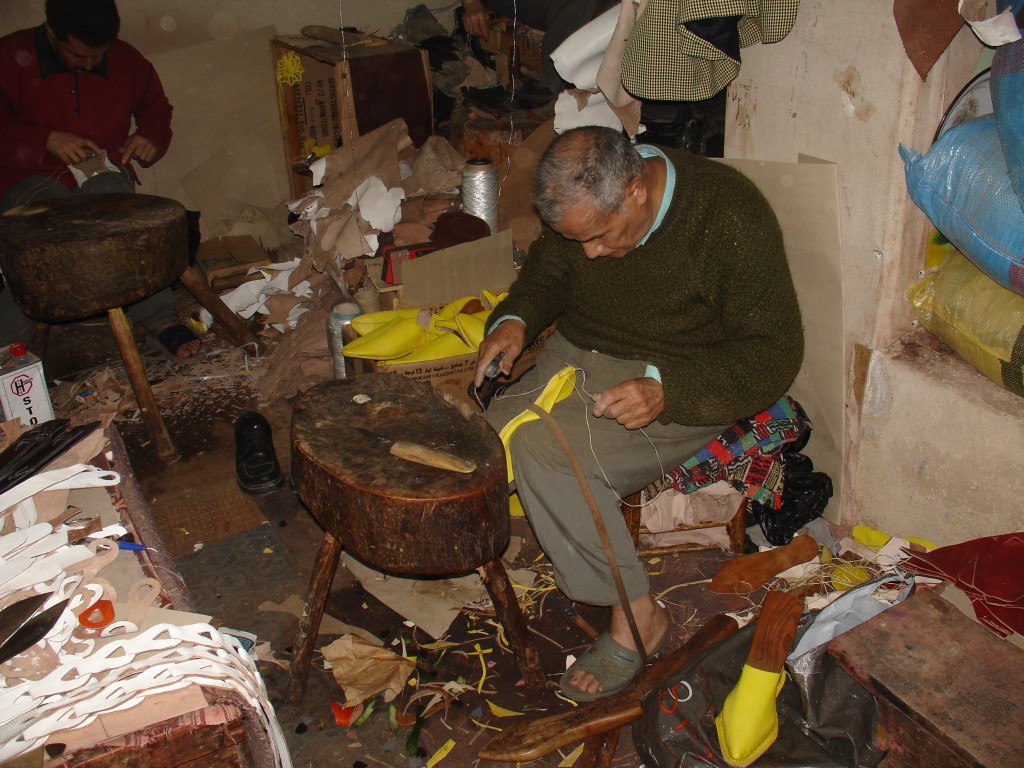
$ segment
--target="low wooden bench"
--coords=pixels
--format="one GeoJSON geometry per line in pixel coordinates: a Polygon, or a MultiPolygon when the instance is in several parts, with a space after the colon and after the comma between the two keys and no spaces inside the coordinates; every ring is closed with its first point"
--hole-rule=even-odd
{"type": "Polygon", "coordinates": [[[1007,768],[1024,764],[1024,652],[966,616],[932,590],[922,591],[830,642],[829,651],[841,667],[873,695],[879,704],[879,743],[890,751],[881,764],[886,768],[921,768],[925,766],[1007,768]]]}

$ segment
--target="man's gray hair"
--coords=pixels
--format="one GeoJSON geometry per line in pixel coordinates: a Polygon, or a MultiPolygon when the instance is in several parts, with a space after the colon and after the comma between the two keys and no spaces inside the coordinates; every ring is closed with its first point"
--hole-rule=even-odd
{"type": "Polygon", "coordinates": [[[605,214],[621,210],[629,182],[643,175],[643,161],[627,137],[620,131],[598,126],[583,126],[565,132],[555,139],[542,156],[535,170],[533,189],[533,202],[543,220],[550,224],[556,224],[564,219],[568,209],[583,204],[605,214]]]}

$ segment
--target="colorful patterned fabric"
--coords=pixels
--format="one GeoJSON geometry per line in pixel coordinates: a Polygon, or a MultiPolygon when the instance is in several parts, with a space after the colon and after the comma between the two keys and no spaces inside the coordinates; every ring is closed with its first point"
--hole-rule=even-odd
{"type": "Polygon", "coordinates": [[[694,456],[668,473],[658,485],[665,488],[667,483],[682,493],[690,493],[718,481],[725,480],[752,500],[779,510],[783,485],[783,464],[778,455],[784,446],[799,439],[812,424],[798,403],[788,396],[783,396],[769,408],[751,417],[741,419],[729,427],[694,456]]]}

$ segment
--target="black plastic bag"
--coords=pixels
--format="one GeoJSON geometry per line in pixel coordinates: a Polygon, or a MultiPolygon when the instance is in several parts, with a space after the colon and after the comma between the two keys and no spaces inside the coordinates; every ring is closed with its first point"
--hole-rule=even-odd
{"type": "Polygon", "coordinates": [[[780,454],[783,464],[783,491],[779,510],[758,502],[749,503],[748,512],[751,520],[758,524],[770,544],[777,546],[788,544],[799,530],[822,514],[833,494],[833,486],[830,476],[826,473],[813,471],[813,462],[805,454],[784,452],[780,454]]]}
{"type": "MultiPolygon", "coordinates": [[[[873,744],[877,729],[877,706],[873,697],[835,664],[824,644],[797,659],[800,671],[787,679],[776,703],[779,716],[779,737],[756,763],[781,768],[874,768],[886,754],[873,744]]],[[[729,768],[720,750],[714,718],[738,680],[752,643],[755,624],[750,624],[688,662],[668,678],[644,700],[644,715],[633,724],[633,736],[638,754],[648,768],[729,768]]],[[[809,625],[812,617],[806,614],[801,620],[798,638],[809,625]]]]}

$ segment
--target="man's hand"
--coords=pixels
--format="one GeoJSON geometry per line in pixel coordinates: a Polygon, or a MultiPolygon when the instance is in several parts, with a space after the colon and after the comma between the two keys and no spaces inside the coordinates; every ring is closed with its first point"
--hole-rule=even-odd
{"type": "Polygon", "coordinates": [[[137,133],[129,137],[125,144],[120,150],[122,154],[120,162],[124,166],[133,159],[136,159],[144,165],[152,163],[157,157],[159,153],[158,148],[151,141],[137,133]]]}
{"type": "Polygon", "coordinates": [[[475,387],[480,387],[484,379],[487,366],[500,352],[504,351],[505,355],[500,364],[500,370],[506,375],[510,374],[514,363],[522,351],[525,340],[525,325],[521,320],[509,319],[503,322],[484,339],[480,346],[474,382],[475,387]]]}
{"type": "Polygon", "coordinates": [[[70,164],[81,162],[91,155],[102,153],[101,148],[90,140],[68,132],[53,130],[47,138],[46,149],[63,163],[70,164]]]}
{"type": "Polygon", "coordinates": [[[655,420],[664,410],[664,392],[662,384],[653,378],[646,377],[625,381],[600,393],[596,398],[593,413],[594,417],[605,417],[613,419],[628,429],[638,429],[646,426],[655,420]]]}
{"type": "Polygon", "coordinates": [[[484,6],[481,0],[463,0],[463,26],[467,33],[485,40],[489,40],[489,28],[490,14],[484,6]]]}

